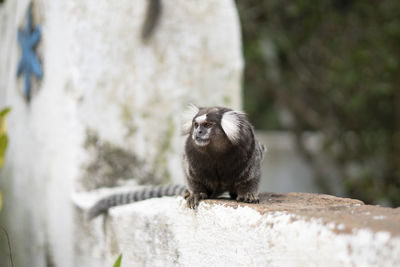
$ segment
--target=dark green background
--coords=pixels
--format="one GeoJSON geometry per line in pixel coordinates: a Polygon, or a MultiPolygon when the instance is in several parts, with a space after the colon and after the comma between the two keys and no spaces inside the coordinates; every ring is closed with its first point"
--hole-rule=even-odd
{"type": "Polygon", "coordinates": [[[247,0],[237,2],[242,25],[246,66],[244,79],[245,109],[257,128],[268,130],[289,130],[295,133],[298,148],[315,169],[315,180],[326,193],[331,191],[325,177],[333,175],[330,171],[321,169],[315,162],[318,156],[311,153],[302,141],[302,134],[306,131],[322,133],[325,139],[323,153],[330,158],[338,170],[334,177],[339,180],[347,196],[358,198],[368,203],[375,203],[396,206],[400,206],[400,107],[400,67],[399,63],[400,45],[400,0],[365,1],[345,0],[271,0],[265,1],[247,0]]]}

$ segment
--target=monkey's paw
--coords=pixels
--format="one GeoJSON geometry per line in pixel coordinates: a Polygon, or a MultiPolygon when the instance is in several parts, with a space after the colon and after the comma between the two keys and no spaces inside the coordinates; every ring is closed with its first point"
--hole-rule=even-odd
{"type": "Polygon", "coordinates": [[[236,199],[236,200],[240,202],[253,203],[259,203],[259,198],[258,196],[253,194],[253,193],[248,192],[248,193],[238,195],[236,199]]]}
{"type": "Polygon", "coordinates": [[[192,209],[196,209],[199,204],[200,200],[206,199],[208,197],[206,193],[198,192],[193,192],[193,193],[187,190],[186,190],[183,195],[187,202],[186,203],[187,207],[191,208],[192,209]]]}

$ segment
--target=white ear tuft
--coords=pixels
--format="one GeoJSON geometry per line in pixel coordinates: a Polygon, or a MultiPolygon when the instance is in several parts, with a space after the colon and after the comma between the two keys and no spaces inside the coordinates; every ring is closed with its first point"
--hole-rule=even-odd
{"type": "Polygon", "coordinates": [[[221,124],[222,128],[230,141],[235,144],[239,143],[240,137],[240,128],[242,125],[242,121],[243,121],[242,117],[246,115],[242,112],[238,111],[229,111],[225,113],[224,113],[221,120],[221,124]]]}
{"type": "Polygon", "coordinates": [[[193,104],[188,104],[190,105],[187,105],[186,109],[183,113],[181,117],[182,125],[182,135],[185,135],[190,133],[190,130],[192,125],[192,121],[194,117],[198,114],[199,110],[199,108],[193,104]]]}

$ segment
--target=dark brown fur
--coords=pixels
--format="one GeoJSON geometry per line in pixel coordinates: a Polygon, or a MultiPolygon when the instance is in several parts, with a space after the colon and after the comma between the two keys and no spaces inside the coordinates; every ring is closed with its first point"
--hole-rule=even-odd
{"type": "Polygon", "coordinates": [[[231,196],[239,201],[254,203],[258,203],[257,191],[261,173],[261,163],[263,156],[263,148],[258,142],[254,134],[253,128],[244,115],[239,116],[240,127],[238,129],[239,142],[235,144],[229,140],[221,125],[221,121],[225,112],[231,111],[230,109],[218,107],[200,108],[198,113],[193,119],[193,124],[185,144],[184,164],[188,190],[185,195],[189,207],[195,208],[201,199],[216,197],[225,192],[229,192],[231,196]],[[210,134],[210,143],[205,146],[198,146],[193,138],[194,124],[196,118],[206,114],[206,122],[213,123],[210,134]]]}
{"type": "Polygon", "coordinates": [[[264,149],[257,140],[252,127],[245,115],[239,112],[235,113],[237,126],[235,134],[236,140],[232,141],[225,132],[221,122],[225,113],[234,111],[223,107],[202,108],[192,107],[189,124],[190,129],[185,129],[184,133],[189,135],[186,140],[183,160],[187,183],[187,187],[176,185],[172,185],[149,187],[134,191],[114,194],[101,199],[92,206],[88,213],[88,218],[92,219],[105,212],[111,207],[157,197],[181,195],[185,191],[184,196],[187,201],[187,207],[196,208],[202,199],[217,197],[225,192],[229,192],[232,198],[243,202],[258,203],[257,191],[261,173],[261,165],[264,149]],[[194,125],[195,119],[206,114],[206,122],[213,125],[209,128],[209,143],[204,146],[198,146],[193,138],[194,125]]]}

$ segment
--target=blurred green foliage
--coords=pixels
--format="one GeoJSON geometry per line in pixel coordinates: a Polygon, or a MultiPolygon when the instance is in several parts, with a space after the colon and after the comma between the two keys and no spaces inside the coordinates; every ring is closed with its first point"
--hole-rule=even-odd
{"type": "MultiPolygon", "coordinates": [[[[10,112],[10,108],[5,108],[1,110],[0,111],[0,170],[1,170],[4,164],[5,156],[6,149],[8,144],[7,127],[6,122],[6,115],[10,112]]],[[[0,190],[0,212],[2,208],[2,195],[0,190]]]]}
{"type": "Polygon", "coordinates": [[[120,267],[121,265],[122,258],[122,254],[120,254],[120,255],[117,259],[113,266],[114,267],[120,267]]]}
{"type": "Polygon", "coordinates": [[[10,108],[5,108],[0,111],[0,170],[2,169],[4,162],[4,161],[6,150],[8,143],[7,129],[6,118],[7,114],[10,112],[10,108]]]}
{"type": "MultiPolygon", "coordinates": [[[[324,151],[334,163],[338,170],[336,177],[342,184],[347,195],[361,199],[367,203],[381,203],[396,206],[400,206],[400,30],[400,1],[396,0],[368,1],[358,0],[270,0],[266,1],[249,0],[237,1],[243,29],[244,53],[246,64],[244,84],[245,90],[245,109],[257,128],[266,129],[287,129],[296,133],[299,149],[311,163],[317,161],[302,141],[301,134],[305,131],[317,131],[323,133],[325,142],[324,151]]],[[[316,170],[316,179],[328,194],[330,188],[324,181],[324,176],[333,175],[325,170],[316,170]]]]}

